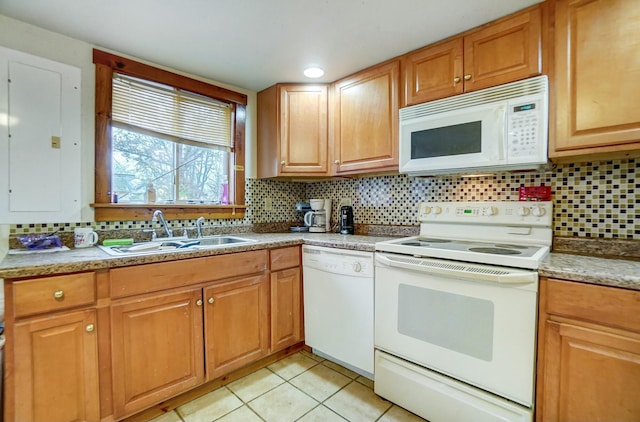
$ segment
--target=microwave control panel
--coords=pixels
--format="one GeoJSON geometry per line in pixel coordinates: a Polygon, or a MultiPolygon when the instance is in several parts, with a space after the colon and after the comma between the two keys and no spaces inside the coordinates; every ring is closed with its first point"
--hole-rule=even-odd
{"type": "Polygon", "coordinates": [[[539,100],[533,100],[528,102],[515,104],[511,103],[508,104],[507,119],[507,154],[510,159],[523,159],[531,157],[538,157],[542,152],[546,155],[546,151],[540,151],[541,145],[546,145],[546,123],[543,118],[543,111],[539,100]]]}

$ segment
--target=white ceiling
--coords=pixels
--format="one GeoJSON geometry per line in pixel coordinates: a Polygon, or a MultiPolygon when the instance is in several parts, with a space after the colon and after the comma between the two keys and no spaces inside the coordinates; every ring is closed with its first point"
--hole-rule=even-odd
{"type": "Polygon", "coordinates": [[[542,0],[0,0],[0,14],[131,56],[232,85],[258,91],[278,82],[310,82],[301,73],[309,64],[318,64],[326,70],[325,76],[317,81],[331,82],[372,65],[537,3],[542,0]]]}

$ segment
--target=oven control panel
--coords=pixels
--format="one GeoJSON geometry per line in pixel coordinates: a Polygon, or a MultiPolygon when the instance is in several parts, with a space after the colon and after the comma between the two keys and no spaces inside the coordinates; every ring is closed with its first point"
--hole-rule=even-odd
{"type": "Polygon", "coordinates": [[[468,222],[478,223],[485,222],[493,224],[499,224],[530,225],[550,227],[552,222],[552,201],[546,201],[534,202],[507,201],[503,202],[424,202],[419,204],[418,217],[418,222],[440,222],[461,223],[468,222]]]}

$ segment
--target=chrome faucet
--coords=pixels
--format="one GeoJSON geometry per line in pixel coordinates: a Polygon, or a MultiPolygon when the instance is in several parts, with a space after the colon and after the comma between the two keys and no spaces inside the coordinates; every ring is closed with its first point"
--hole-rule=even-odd
{"type": "Polygon", "coordinates": [[[202,238],[202,226],[204,222],[205,218],[201,216],[196,220],[197,238],[202,238]]]}
{"type": "Polygon", "coordinates": [[[154,210],[152,221],[156,222],[159,220],[162,224],[167,235],[167,237],[173,237],[173,233],[171,229],[169,227],[167,223],[161,210],[156,210],[155,212],[154,210]]]}

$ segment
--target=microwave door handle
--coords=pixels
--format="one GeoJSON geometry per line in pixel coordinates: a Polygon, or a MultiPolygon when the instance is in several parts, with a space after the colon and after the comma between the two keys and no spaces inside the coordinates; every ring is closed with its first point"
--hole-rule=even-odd
{"type": "Polygon", "coordinates": [[[508,142],[509,134],[509,129],[505,123],[507,106],[503,105],[496,108],[495,113],[496,114],[495,119],[498,128],[503,128],[500,132],[501,142],[498,143],[499,147],[498,156],[499,160],[503,161],[507,158],[505,156],[508,142]]]}

